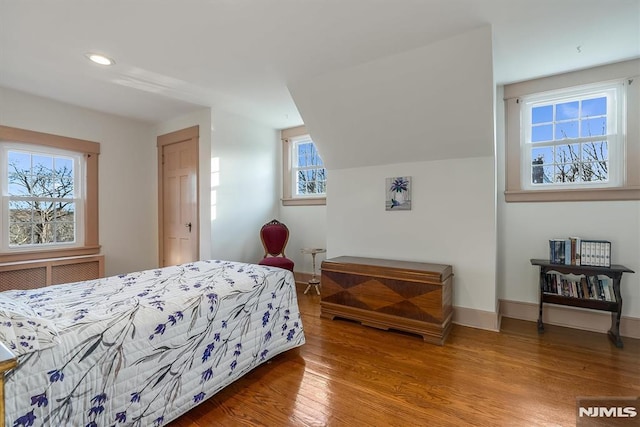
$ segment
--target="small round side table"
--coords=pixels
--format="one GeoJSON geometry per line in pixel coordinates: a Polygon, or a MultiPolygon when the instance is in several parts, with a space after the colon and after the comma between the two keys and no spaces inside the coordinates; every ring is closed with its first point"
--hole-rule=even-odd
{"type": "Polygon", "coordinates": [[[316,265],[315,258],[316,254],[326,252],[326,249],[318,248],[302,248],[301,252],[305,254],[311,254],[312,258],[312,266],[313,270],[311,279],[308,281],[308,285],[303,294],[307,294],[311,287],[314,286],[316,291],[319,296],[320,294],[319,287],[320,281],[316,274],[316,265]]]}

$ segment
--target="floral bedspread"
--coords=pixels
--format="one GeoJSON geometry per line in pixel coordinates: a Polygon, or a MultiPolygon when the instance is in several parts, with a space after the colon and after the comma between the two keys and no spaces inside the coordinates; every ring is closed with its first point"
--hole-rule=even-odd
{"type": "Polygon", "coordinates": [[[168,423],[260,364],[283,351],[302,345],[305,341],[292,274],[282,269],[223,261],[201,261],[194,263],[89,281],[24,291],[9,291],[0,294],[0,339],[19,356],[19,366],[6,375],[5,396],[6,426],[158,426],[168,423]]]}

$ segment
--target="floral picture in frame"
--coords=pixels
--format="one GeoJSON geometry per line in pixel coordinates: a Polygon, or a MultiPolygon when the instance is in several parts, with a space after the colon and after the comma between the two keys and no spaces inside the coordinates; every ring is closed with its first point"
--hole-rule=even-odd
{"type": "Polygon", "coordinates": [[[386,178],[386,201],[385,205],[387,211],[411,210],[411,176],[405,176],[403,177],[398,177],[386,178]]]}

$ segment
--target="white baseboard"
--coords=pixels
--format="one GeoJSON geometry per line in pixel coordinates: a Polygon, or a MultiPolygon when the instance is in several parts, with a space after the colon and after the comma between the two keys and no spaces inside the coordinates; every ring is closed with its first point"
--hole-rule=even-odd
{"type": "Polygon", "coordinates": [[[497,313],[462,307],[453,307],[453,314],[452,323],[475,328],[496,331],[496,332],[500,330],[500,319],[497,313]]]}
{"type": "MultiPolygon", "coordinates": [[[[574,307],[549,304],[544,304],[543,311],[543,323],[596,332],[605,333],[611,328],[611,313],[607,312],[574,307]]],[[[536,322],[538,318],[539,308],[540,304],[505,300],[500,300],[499,312],[501,316],[523,320],[536,322]]],[[[640,318],[622,316],[620,323],[620,332],[621,336],[631,338],[640,339],[640,318]]]]}

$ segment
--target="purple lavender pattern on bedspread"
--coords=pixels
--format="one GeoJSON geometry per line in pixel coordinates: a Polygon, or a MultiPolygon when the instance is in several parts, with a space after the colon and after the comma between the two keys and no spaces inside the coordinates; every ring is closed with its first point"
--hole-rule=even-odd
{"type": "MultiPolygon", "coordinates": [[[[122,425],[159,426],[169,422],[265,361],[284,351],[301,345],[305,342],[292,273],[276,268],[222,261],[201,261],[194,263],[95,280],[26,291],[10,291],[2,293],[7,299],[24,303],[47,328],[47,340],[24,351],[19,344],[23,339],[38,344],[38,330],[27,336],[20,332],[11,345],[20,358],[18,367],[6,375],[6,425],[16,427],[62,425],[97,427],[122,425]]],[[[2,316],[24,316],[32,312],[16,313],[16,307],[3,307],[0,299],[0,322],[12,322],[2,316]]]]}

